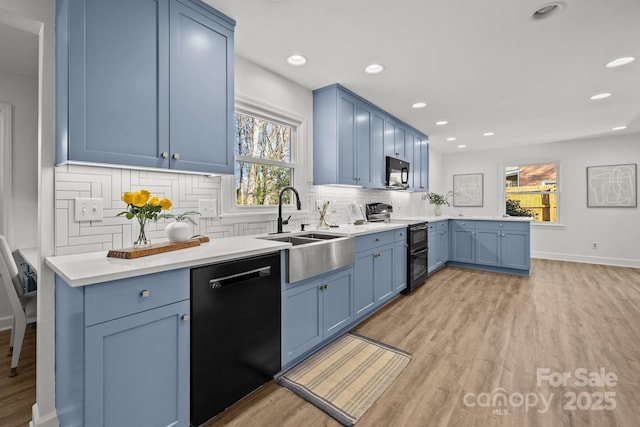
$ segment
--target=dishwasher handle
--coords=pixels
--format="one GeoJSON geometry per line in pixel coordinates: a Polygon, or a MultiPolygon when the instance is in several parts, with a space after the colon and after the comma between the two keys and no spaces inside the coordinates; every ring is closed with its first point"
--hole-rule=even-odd
{"type": "Polygon", "coordinates": [[[252,276],[257,275],[261,277],[267,276],[271,274],[271,266],[263,267],[247,271],[223,277],[211,279],[209,281],[210,289],[214,290],[220,288],[224,286],[221,282],[228,280],[235,279],[240,279],[244,277],[252,276]]]}

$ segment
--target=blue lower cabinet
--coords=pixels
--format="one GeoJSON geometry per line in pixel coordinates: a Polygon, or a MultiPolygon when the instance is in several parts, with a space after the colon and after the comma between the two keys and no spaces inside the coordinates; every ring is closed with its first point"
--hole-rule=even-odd
{"type": "Polygon", "coordinates": [[[393,273],[394,277],[393,281],[394,293],[398,293],[407,287],[407,242],[395,242],[394,250],[393,273]]]}
{"type": "Polygon", "coordinates": [[[85,330],[85,426],[185,426],[189,426],[189,322],[182,317],[189,312],[189,300],[177,303],[88,327],[85,330]]]}
{"type": "Polygon", "coordinates": [[[352,302],[353,284],[353,267],[349,267],[307,280],[287,285],[283,292],[282,307],[282,364],[284,369],[288,363],[303,355],[326,339],[343,330],[353,322],[353,306],[352,302]]]}
{"type": "Polygon", "coordinates": [[[190,366],[190,335],[189,268],[170,271],[80,287],[70,287],[56,275],[56,410],[61,426],[189,426],[190,366]]]}
{"type": "Polygon", "coordinates": [[[476,230],[476,264],[513,269],[522,270],[529,270],[530,266],[529,223],[505,222],[491,222],[487,221],[477,223],[476,230]]]}
{"type": "Polygon", "coordinates": [[[476,262],[476,240],[475,236],[476,232],[476,221],[460,220],[451,220],[450,230],[451,236],[451,252],[450,261],[475,264],[476,262]]]}

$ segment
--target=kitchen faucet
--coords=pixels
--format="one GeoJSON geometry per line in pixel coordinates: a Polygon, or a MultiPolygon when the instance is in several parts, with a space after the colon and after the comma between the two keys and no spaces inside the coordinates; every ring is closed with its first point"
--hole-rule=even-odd
{"type": "Polygon", "coordinates": [[[288,224],[288,219],[289,221],[290,217],[283,221],[282,214],[282,199],[283,193],[287,190],[291,190],[295,194],[297,210],[301,210],[301,204],[299,195],[296,189],[290,186],[285,186],[280,190],[278,198],[278,210],[277,229],[277,233],[283,233],[282,228],[283,224],[288,224]]]}

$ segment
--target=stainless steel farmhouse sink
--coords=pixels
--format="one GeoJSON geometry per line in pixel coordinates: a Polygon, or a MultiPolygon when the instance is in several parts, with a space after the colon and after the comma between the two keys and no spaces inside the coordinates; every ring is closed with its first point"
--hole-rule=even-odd
{"type": "Polygon", "coordinates": [[[309,232],[286,235],[281,234],[259,237],[261,239],[292,243],[292,247],[286,250],[286,280],[290,283],[295,282],[343,267],[352,264],[355,259],[355,241],[354,237],[309,232]]]}

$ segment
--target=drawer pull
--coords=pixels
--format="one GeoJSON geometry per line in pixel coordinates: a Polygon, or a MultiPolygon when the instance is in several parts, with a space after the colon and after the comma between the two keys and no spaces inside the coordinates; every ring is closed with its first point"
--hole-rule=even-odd
{"type": "Polygon", "coordinates": [[[149,290],[144,290],[140,292],[140,296],[143,298],[146,298],[150,296],[150,294],[149,290]]]}
{"type": "Polygon", "coordinates": [[[185,314],[181,316],[181,319],[186,322],[189,321],[190,321],[190,316],[189,314],[185,314]]]}
{"type": "Polygon", "coordinates": [[[378,242],[380,241],[380,238],[375,238],[375,241],[378,242]]]}
{"type": "Polygon", "coordinates": [[[161,158],[167,158],[169,157],[169,153],[167,152],[162,152],[161,154],[161,158]]]}

